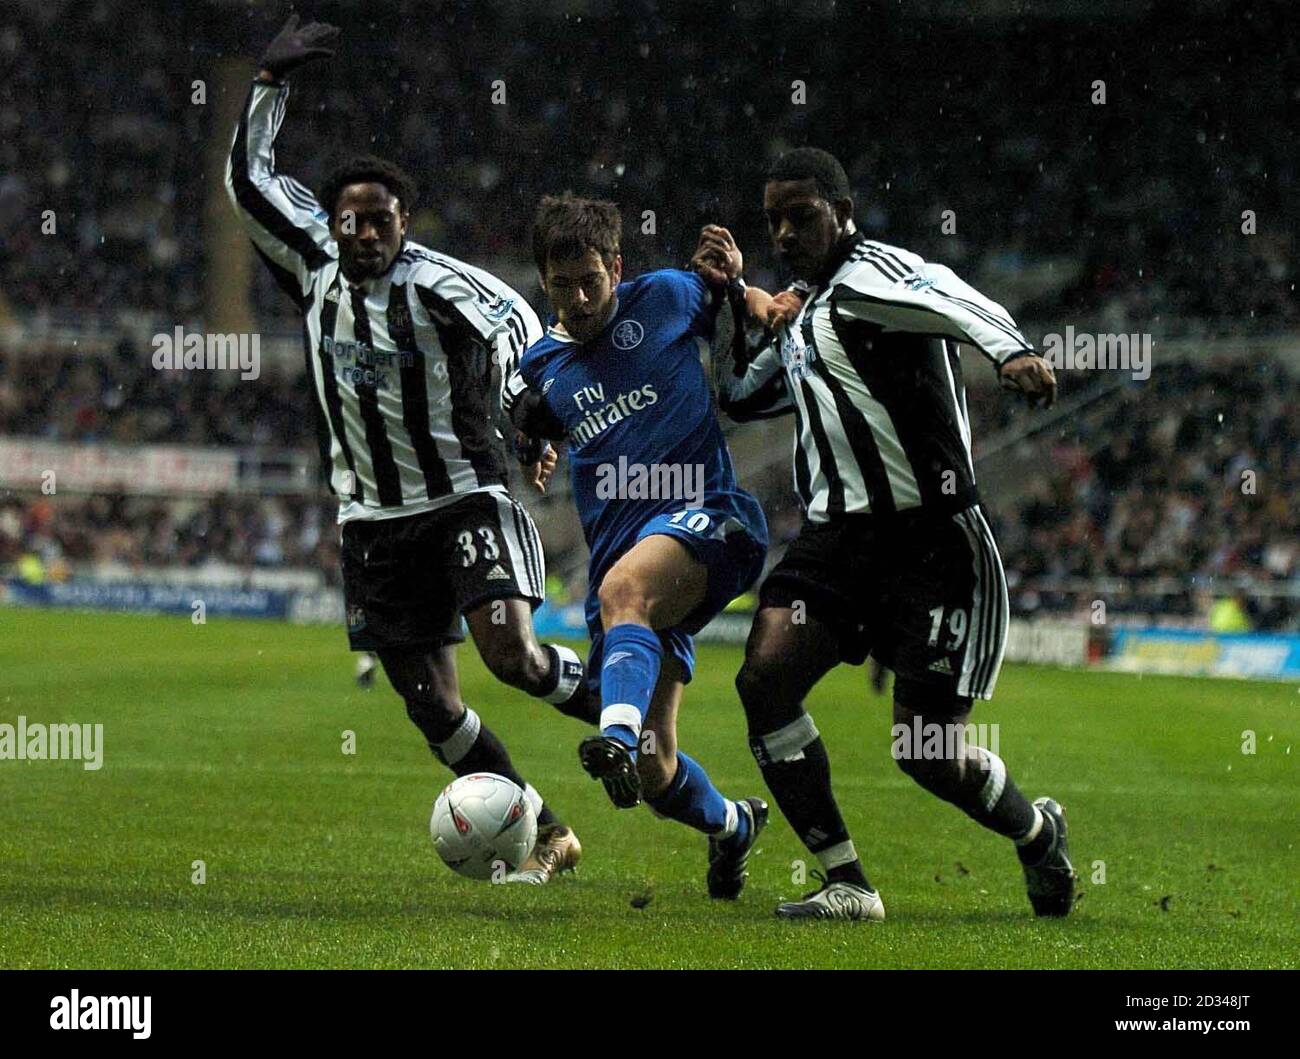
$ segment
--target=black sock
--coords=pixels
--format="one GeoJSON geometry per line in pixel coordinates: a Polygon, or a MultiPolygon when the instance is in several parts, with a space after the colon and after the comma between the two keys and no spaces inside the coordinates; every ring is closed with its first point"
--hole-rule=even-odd
{"type": "Polygon", "coordinates": [[[1038,812],[1019,790],[1009,775],[1003,762],[997,755],[981,747],[971,746],[966,748],[965,768],[955,797],[949,799],[982,826],[1014,840],[1026,835],[1033,828],[1038,812]]]}
{"type": "Polygon", "coordinates": [[[562,703],[554,704],[558,712],[570,717],[580,720],[594,727],[599,726],[599,722],[601,710],[601,702],[599,694],[593,694],[584,682],[572,696],[562,703]]]}
{"type": "Polygon", "coordinates": [[[863,871],[859,859],[852,862],[828,869],[825,874],[831,882],[841,882],[855,884],[869,890],[873,889],[863,871]]]}
{"type": "Polygon", "coordinates": [[[601,707],[599,695],[591,693],[585,681],[585,668],[574,652],[560,645],[544,644],[543,648],[550,661],[550,670],[539,696],[554,705],[560,713],[583,721],[593,726],[598,726],[601,707]]]}
{"type": "Polygon", "coordinates": [[[470,707],[466,707],[465,713],[457,727],[447,738],[436,744],[429,742],[434,754],[459,777],[477,772],[489,772],[503,776],[531,794],[539,826],[557,823],[558,819],[537,793],[515,769],[504,745],[470,707]]]}
{"type": "Polygon", "coordinates": [[[832,791],[828,756],[810,716],[803,712],[795,720],[775,731],[751,738],[750,745],[767,785],[783,814],[802,842],[819,860],[831,881],[852,882],[870,889],[832,791]],[[826,867],[827,858],[832,860],[832,866],[826,867]]]}

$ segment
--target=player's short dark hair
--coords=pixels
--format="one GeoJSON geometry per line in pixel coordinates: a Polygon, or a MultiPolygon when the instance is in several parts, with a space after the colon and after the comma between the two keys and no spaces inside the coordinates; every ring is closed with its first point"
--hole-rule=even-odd
{"type": "Polygon", "coordinates": [[[377,183],[382,185],[399,200],[400,212],[407,213],[412,210],[417,200],[417,188],[413,178],[397,165],[372,155],[359,155],[348,159],[336,166],[326,177],[319,190],[318,198],[322,206],[333,220],[339,198],[344,188],[350,185],[361,183],[377,183]]]}
{"type": "Polygon", "coordinates": [[[792,150],[780,156],[768,169],[766,181],[795,181],[811,179],[816,182],[818,193],[829,202],[851,198],[852,194],[846,171],[837,158],[828,152],[814,147],[804,147],[792,150]]]}
{"type": "Polygon", "coordinates": [[[533,257],[540,273],[545,274],[548,261],[553,258],[580,258],[589,250],[596,250],[607,268],[611,268],[620,250],[622,226],[621,214],[616,204],[610,201],[581,198],[567,192],[558,196],[548,195],[543,197],[537,209],[532,230],[533,257]]]}

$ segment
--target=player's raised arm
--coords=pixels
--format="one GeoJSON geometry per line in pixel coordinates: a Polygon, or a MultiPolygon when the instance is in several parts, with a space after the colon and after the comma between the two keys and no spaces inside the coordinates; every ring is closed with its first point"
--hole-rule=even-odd
{"type": "Polygon", "coordinates": [[[738,422],[775,417],[792,411],[793,407],[779,353],[770,341],[753,357],[747,348],[745,325],[747,317],[765,328],[773,327],[797,314],[801,301],[794,294],[780,301],[757,288],[747,287],[740,278],[743,267],[743,256],[728,229],[709,224],[702,229],[699,244],[689,266],[726,301],[719,315],[729,326],[719,328],[713,355],[714,381],[719,409],[730,418],[738,422]]]}
{"type": "Polygon", "coordinates": [[[235,134],[226,174],[227,191],[245,228],[282,285],[301,302],[309,273],[332,257],[328,217],[309,189],[299,182],[275,171],[274,142],[284,116],[289,90],[283,78],[303,64],[334,53],[327,45],[338,35],[338,28],[321,23],[299,24],[295,13],[268,45],[235,134]]]}

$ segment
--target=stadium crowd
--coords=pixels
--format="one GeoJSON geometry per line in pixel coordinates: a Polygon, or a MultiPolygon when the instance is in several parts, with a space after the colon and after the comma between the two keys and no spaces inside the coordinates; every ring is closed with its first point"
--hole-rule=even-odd
{"type": "Polygon", "coordinates": [[[338,545],[335,518],[336,506],[326,499],[297,497],[217,497],[186,500],[103,494],[86,497],[0,494],[0,568],[28,561],[19,572],[34,571],[40,579],[61,580],[71,575],[79,563],[104,570],[135,571],[172,567],[194,570],[218,564],[250,571],[256,568],[317,568],[331,584],[338,578],[338,545]]]}
{"type": "MultiPolygon", "coordinates": [[[[1081,612],[1099,597],[1098,585],[1112,585],[1105,598],[1117,611],[1191,618],[1202,607],[1197,593],[1211,584],[1219,591],[1239,583],[1283,587],[1300,579],[1300,387],[1290,377],[1240,364],[1212,366],[1168,365],[1029,443],[1034,471],[1020,500],[992,498],[991,507],[1017,613],[1081,612]]],[[[337,534],[332,503],[322,497],[218,497],[208,502],[119,496],[56,497],[14,493],[0,496],[0,566],[32,553],[53,570],[77,562],[106,563],[121,567],[196,566],[217,562],[242,568],[315,566],[331,579],[337,576],[337,534]]],[[[68,372],[69,390],[51,396],[47,419],[0,419],[0,434],[45,423],[44,435],[70,439],[146,440],[118,422],[128,415],[136,424],[164,424],[166,411],[135,405],[129,413],[95,402],[92,378],[102,387],[102,376],[84,367],[68,372]]],[[[210,442],[228,430],[233,443],[247,443],[239,406],[226,405],[222,396],[192,392],[172,431],[161,430],[147,441],[198,441],[197,420],[210,442]]],[[[798,529],[785,462],[753,483],[769,512],[774,548],[784,545],[798,529]]],[[[240,384],[232,391],[266,403],[268,422],[283,414],[284,443],[309,444],[300,420],[292,419],[293,381],[278,385],[240,384]]],[[[1251,595],[1249,611],[1260,628],[1300,624],[1300,600],[1251,595]]],[[[974,425],[977,440],[983,424],[977,408],[974,425]]],[[[0,380],[0,414],[5,406],[5,383],[0,380]]],[[[788,430],[779,422],[755,429],[788,430]]],[[[128,392],[146,392],[124,380],[128,392]]]]}
{"type": "MultiPolygon", "coordinates": [[[[407,0],[365,10],[366,51],[392,50],[386,68],[341,60],[304,76],[278,145],[281,164],[314,187],[342,153],[363,148],[400,160],[425,188],[412,233],[440,249],[480,263],[526,262],[526,228],[539,195],[565,187],[615,198],[627,214],[626,256],[634,271],[684,262],[702,221],[733,224],[760,280],[766,255],[758,194],[764,164],[789,146],[811,140],[842,153],[858,195],[860,222],[871,234],[955,265],[989,288],[1022,287],[1010,306],[1031,323],[1100,318],[1111,331],[1290,327],[1300,321],[1293,283],[1297,251],[1284,196],[1298,174],[1285,108],[1272,105],[1298,48],[1281,9],[1145,33],[1141,6],[1107,24],[1037,33],[1032,19],[927,19],[849,11],[845,5],[811,4],[801,14],[817,32],[793,32],[786,14],[773,5],[643,4],[630,21],[622,5],[594,5],[580,18],[559,4],[430,5],[407,0]],[[870,64],[855,47],[813,51],[816,39],[855,39],[865,32],[873,41],[870,64]],[[582,46],[581,74],[567,54],[582,46]]],[[[195,102],[195,81],[214,86],[224,60],[252,69],[252,42],[266,40],[266,15],[220,6],[96,0],[89,4],[20,2],[0,30],[0,289],[14,311],[103,316],[143,310],[176,322],[202,315],[205,239],[205,214],[204,146],[230,133],[213,125],[215,106],[195,102]],[[127,20],[133,27],[128,47],[103,49],[103,35],[127,20]],[[53,210],[56,232],[43,231],[46,210],[53,210]]],[[[288,319],[289,306],[258,269],[257,299],[264,321],[288,319]]]]}
{"type": "MultiPolygon", "coordinates": [[[[1015,509],[994,509],[999,541],[1006,559],[1014,611],[1084,611],[1099,595],[1096,584],[1113,584],[1107,605],[1120,611],[1190,616],[1200,607],[1196,596],[1213,582],[1220,593],[1235,583],[1294,588],[1300,578],[1300,385],[1267,365],[1242,363],[1204,368],[1170,364],[1044,444],[1050,451],[1051,472],[1028,477],[1032,487],[1015,509]],[[1178,585],[1175,591],[1147,592],[1140,587],[1156,582],[1178,585]]],[[[1297,626],[1300,599],[1248,592],[1250,616],[1257,627],[1297,626]]]]}
{"type": "MultiPolygon", "coordinates": [[[[1236,333],[1300,327],[1293,280],[1298,248],[1284,208],[1300,162],[1275,97],[1299,47],[1279,8],[1246,19],[1209,14],[1193,29],[1146,33],[1143,10],[1038,35],[1033,18],[934,19],[849,13],[844,5],[811,3],[802,14],[817,32],[793,32],[787,15],[771,5],[641,4],[630,21],[621,5],[591,4],[581,18],[552,3],[401,3],[366,8],[367,53],[391,49],[386,68],[341,60],[303,75],[276,149],[281,165],[314,187],[342,155],[364,149],[401,161],[425,189],[411,228],[415,238],[529,284],[525,233],[538,196],[565,187],[615,198],[624,209],[629,270],[682,264],[706,220],[732,224],[758,283],[774,284],[757,196],[765,163],[790,146],[813,141],[842,154],[857,194],[859,223],[873,236],[949,263],[1012,308],[1032,339],[1067,322],[1113,332],[1236,333]],[[869,64],[859,48],[814,49],[814,41],[866,33],[874,43],[869,64]],[[581,74],[567,54],[584,41],[581,74]]],[[[230,219],[213,210],[204,150],[229,135],[194,88],[228,84],[229,63],[248,71],[274,20],[252,8],[96,0],[84,5],[26,0],[12,6],[0,36],[0,319],[95,321],[123,336],[202,317],[207,227],[230,219]],[[104,34],[129,20],[129,46],[104,49],[104,34]]],[[[1114,593],[1118,608],[1187,617],[1208,581],[1287,585],[1300,578],[1300,459],[1295,381],[1256,369],[1167,367],[1063,426],[1045,445],[1052,458],[1021,500],[993,508],[1017,613],[1082,610],[1097,594],[1078,583],[1173,583],[1174,591],[1114,593]]],[[[215,374],[152,372],[147,344],[124,336],[111,355],[89,357],[54,341],[16,352],[0,343],[0,435],[66,441],[310,448],[302,378],[268,372],[251,384],[215,374]]],[[[0,568],[33,557],[52,576],[81,561],[126,566],[314,567],[338,576],[332,505],[316,497],[221,497],[205,502],[117,496],[51,498],[0,491],[0,568]]],[[[264,327],[296,332],[287,302],[258,268],[253,303],[264,327]]],[[[762,489],[778,544],[792,535],[798,519],[780,475],[762,489]]],[[[1016,417],[1010,403],[971,391],[976,443],[1016,417]]],[[[1265,595],[1249,597],[1256,624],[1297,626],[1300,606],[1265,595]]]]}
{"type": "Polygon", "coordinates": [[[156,371],[151,367],[149,344],[123,335],[110,356],[85,356],[63,343],[48,341],[19,349],[0,340],[0,435],[83,443],[160,443],[197,445],[299,447],[311,440],[303,431],[304,416],[312,414],[311,398],[303,391],[301,371],[296,378],[266,370],[255,380],[241,380],[237,373],[156,371]]]}

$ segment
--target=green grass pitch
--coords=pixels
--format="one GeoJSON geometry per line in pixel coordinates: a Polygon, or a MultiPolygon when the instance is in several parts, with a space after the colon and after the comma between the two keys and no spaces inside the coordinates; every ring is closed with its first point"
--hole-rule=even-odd
{"type": "MultiPolygon", "coordinates": [[[[371,692],[356,689],[342,631],[263,622],[0,610],[0,721],[103,723],[104,767],[86,772],[78,762],[0,762],[0,965],[6,968],[497,967],[1195,968],[1296,966],[1299,692],[1295,685],[1146,677],[1007,666],[995,701],[980,705],[972,720],[999,723],[1000,753],[1029,797],[1049,792],[1067,807],[1083,897],[1070,920],[1034,921],[1011,846],[912,785],[891,762],[887,701],[871,697],[863,669],[841,667],[816,690],[808,704],[830,749],[836,789],[869,874],[882,893],[889,918],[881,925],[779,923],[773,905],[813,886],[796,878],[805,852],[775,808],[739,902],[711,903],[704,893],[705,839],[643,810],[616,811],[576,764],[580,725],[490,679],[470,645],[460,653],[464,697],[507,742],[516,764],[578,831],[586,851],[580,871],[543,888],[493,886],[453,877],[435,857],[426,828],[433,799],[447,780],[382,677],[371,692]],[[356,754],[342,753],[344,730],[356,732],[356,754]],[[1242,753],[1245,730],[1256,732],[1257,753],[1242,753]],[[195,860],[206,862],[206,883],[191,882],[195,860]]],[[[748,750],[733,681],[740,649],[705,646],[683,709],[682,742],[729,795],[767,794],[748,750]]]]}

